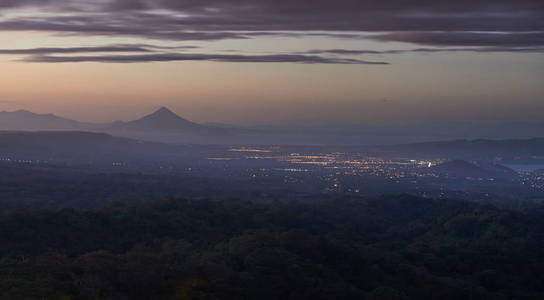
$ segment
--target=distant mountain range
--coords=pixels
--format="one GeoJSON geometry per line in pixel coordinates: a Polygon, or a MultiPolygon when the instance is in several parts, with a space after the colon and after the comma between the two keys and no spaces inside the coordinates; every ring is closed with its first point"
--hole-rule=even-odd
{"type": "Polygon", "coordinates": [[[9,112],[4,111],[0,112],[0,129],[3,130],[87,130],[97,126],[97,124],[82,123],[82,122],[56,116],[52,114],[38,114],[25,110],[17,110],[19,111],[9,112]]]}
{"type": "MultiPolygon", "coordinates": [[[[375,147],[380,153],[391,152],[394,156],[400,153],[413,157],[443,156],[455,158],[479,160],[483,157],[496,157],[502,154],[519,154],[525,157],[541,155],[544,148],[544,138],[517,140],[510,139],[504,140],[455,140],[443,142],[425,142],[452,139],[459,135],[452,129],[443,130],[441,135],[435,134],[427,135],[424,128],[400,128],[373,126],[328,126],[326,122],[320,125],[281,124],[272,126],[240,126],[215,123],[196,123],[183,118],[166,107],[162,107],[156,111],[139,119],[125,122],[121,121],[100,124],[96,123],[86,123],[50,114],[38,114],[24,110],[9,112],[0,112],[0,131],[82,131],[101,132],[141,140],[178,144],[267,145],[350,145],[354,146],[391,145],[375,147]]],[[[461,137],[471,137],[462,133],[461,137]]]]}
{"type": "Polygon", "coordinates": [[[166,107],[163,107],[152,113],[136,120],[126,122],[118,121],[111,123],[102,124],[92,123],[85,123],[70,119],[57,116],[53,114],[38,114],[24,110],[9,112],[4,111],[0,112],[0,130],[44,131],[51,131],[55,130],[62,131],[80,130],[114,132],[136,132],[187,133],[212,134],[222,134],[227,133],[227,130],[218,126],[198,124],[187,120],[177,115],[166,107]]]}

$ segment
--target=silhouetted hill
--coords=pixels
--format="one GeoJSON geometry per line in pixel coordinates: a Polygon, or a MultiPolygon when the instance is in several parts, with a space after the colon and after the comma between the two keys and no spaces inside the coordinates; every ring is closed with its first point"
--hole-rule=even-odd
{"type": "Polygon", "coordinates": [[[539,170],[535,170],[533,173],[540,175],[544,175],[544,169],[537,169],[539,170]]]}
{"type": "Polygon", "coordinates": [[[35,158],[40,159],[69,159],[84,158],[88,160],[93,159],[99,160],[105,158],[111,159],[116,158],[128,159],[137,157],[167,155],[176,153],[180,146],[177,146],[139,141],[126,138],[117,137],[103,133],[82,132],[74,131],[51,131],[27,132],[5,131],[0,133],[0,156],[5,157],[17,157],[27,159],[35,158]]]}
{"type": "Polygon", "coordinates": [[[491,160],[495,159],[514,160],[519,160],[540,159],[544,159],[544,138],[535,138],[531,139],[487,140],[489,139],[467,140],[459,140],[431,142],[375,147],[374,150],[388,152],[392,154],[401,154],[405,156],[420,157],[448,157],[466,160],[491,160]]]}
{"type": "Polygon", "coordinates": [[[198,124],[187,120],[177,115],[166,107],[162,107],[156,111],[139,119],[127,122],[117,121],[108,124],[86,123],[50,114],[38,114],[24,110],[20,110],[12,112],[0,111],[0,130],[23,131],[94,131],[111,132],[117,135],[125,135],[132,138],[132,135],[124,133],[137,132],[152,134],[167,133],[184,133],[210,135],[208,134],[218,135],[233,131],[233,128],[226,128],[219,126],[198,124]]]}
{"type": "Polygon", "coordinates": [[[452,160],[436,166],[432,168],[437,171],[452,173],[463,173],[472,172],[470,173],[479,172],[484,172],[484,170],[472,163],[462,160],[452,160]]]}
{"type": "Polygon", "coordinates": [[[434,171],[456,177],[492,178],[503,179],[512,178],[516,175],[514,171],[506,167],[500,165],[494,164],[476,164],[472,163],[462,160],[452,160],[433,167],[432,168],[434,171]]]}
{"type": "Polygon", "coordinates": [[[92,124],[84,123],[70,119],[60,117],[53,114],[38,114],[25,110],[17,110],[19,111],[10,112],[4,111],[0,112],[0,130],[77,130],[88,129],[94,126],[92,124]]]}

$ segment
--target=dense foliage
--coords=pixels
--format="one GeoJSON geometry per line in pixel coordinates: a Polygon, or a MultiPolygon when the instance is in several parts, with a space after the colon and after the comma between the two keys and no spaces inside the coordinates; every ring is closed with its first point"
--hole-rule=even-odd
{"type": "Polygon", "coordinates": [[[302,192],[296,192],[283,183],[283,178],[270,178],[271,183],[267,181],[256,184],[254,180],[238,177],[229,179],[200,176],[191,174],[143,173],[132,170],[124,172],[98,169],[90,167],[58,166],[15,166],[0,163],[0,209],[7,210],[23,208],[42,208],[55,209],[62,208],[93,209],[112,202],[133,203],[170,196],[197,198],[223,199],[228,198],[241,198],[254,201],[269,201],[279,199],[290,199],[294,193],[299,199],[302,192]]]}
{"type": "Polygon", "coordinates": [[[530,215],[467,202],[430,200],[404,195],[382,198],[261,204],[236,200],[222,201],[175,199],[171,198],[131,205],[117,204],[91,210],[64,209],[60,210],[26,209],[0,214],[0,298],[15,299],[346,299],[544,299],[544,263],[541,258],[544,253],[544,214],[537,211],[530,215]]]}

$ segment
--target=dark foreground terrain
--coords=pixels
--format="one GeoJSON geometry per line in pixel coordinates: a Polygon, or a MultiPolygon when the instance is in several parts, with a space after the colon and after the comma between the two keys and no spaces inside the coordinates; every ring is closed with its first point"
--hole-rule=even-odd
{"type": "Polygon", "coordinates": [[[515,141],[459,141],[368,148],[291,146],[281,147],[170,145],[144,142],[95,133],[75,132],[2,132],[0,136],[0,299],[380,299],[544,299],[544,180],[542,139],[515,141]],[[535,167],[531,171],[515,170],[505,165],[535,167]]]}
{"type": "Polygon", "coordinates": [[[388,197],[259,204],[237,200],[212,201],[169,198],[130,205],[120,203],[87,210],[65,209],[19,209],[3,212],[0,217],[0,299],[544,299],[544,209],[537,207],[527,212],[503,210],[470,202],[423,199],[406,195],[388,197]]]}

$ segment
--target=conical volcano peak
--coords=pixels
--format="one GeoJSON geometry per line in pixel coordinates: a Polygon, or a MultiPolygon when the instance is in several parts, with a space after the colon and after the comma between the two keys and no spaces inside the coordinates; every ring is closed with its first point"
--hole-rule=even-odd
{"type": "Polygon", "coordinates": [[[154,112],[139,119],[132,121],[126,123],[121,126],[126,129],[143,131],[166,130],[171,131],[184,130],[190,128],[197,128],[201,126],[201,125],[191,122],[181,117],[166,107],[162,107],[154,112]]]}
{"type": "Polygon", "coordinates": [[[166,107],[161,107],[154,112],[139,119],[127,122],[124,122],[113,124],[111,128],[115,130],[124,130],[146,132],[174,132],[197,133],[223,133],[225,130],[211,126],[203,125],[189,121],[178,115],[168,108],[166,107]]]}
{"type": "Polygon", "coordinates": [[[160,107],[156,112],[164,113],[168,112],[166,113],[173,113],[170,109],[164,106],[160,107]]]}
{"type": "Polygon", "coordinates": [[[178,115],[168,108],[163,106],[163,107],[160,108],[153,113],[155,115],[173,115],[178,116],[178,115]]]}
{"type": "Polygon", "coordinates": [[[185,122],[189,122],[178,115],[167,107],[162,107],[160,108],[154,112],[142,118],[143,119],[162,120],[164,121],[169,120],[177,122],[181,121],[185,122]]]}

